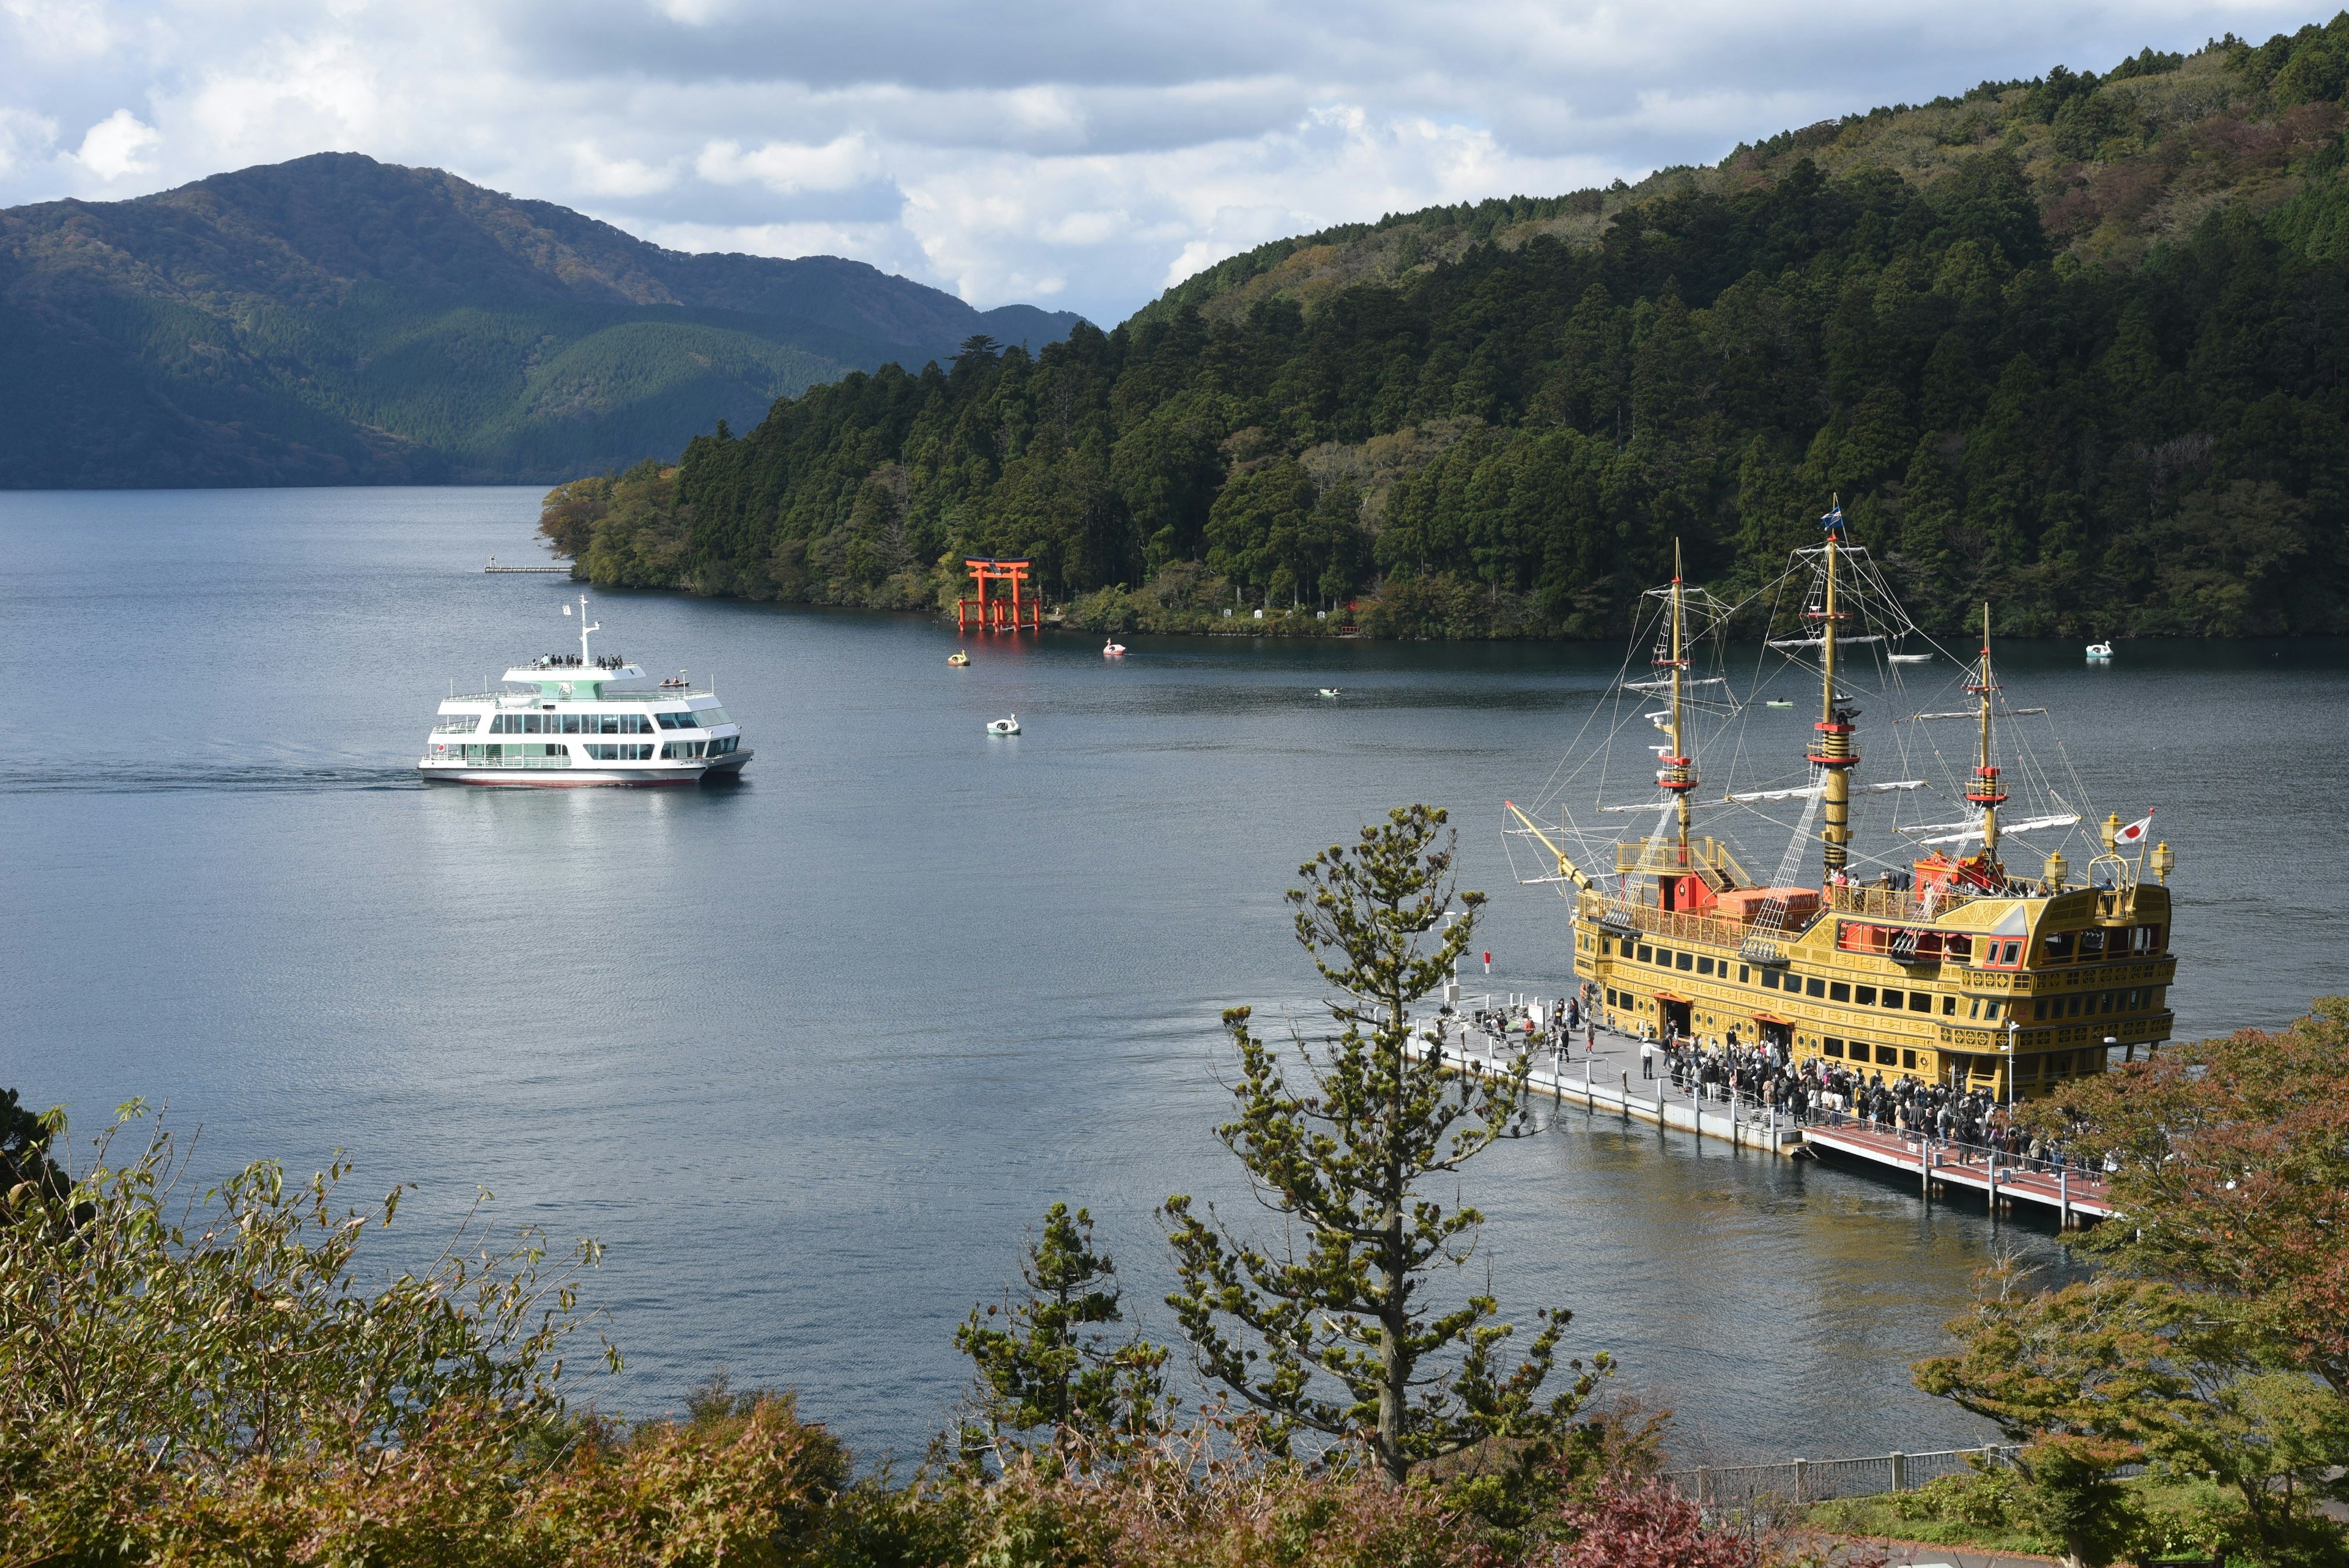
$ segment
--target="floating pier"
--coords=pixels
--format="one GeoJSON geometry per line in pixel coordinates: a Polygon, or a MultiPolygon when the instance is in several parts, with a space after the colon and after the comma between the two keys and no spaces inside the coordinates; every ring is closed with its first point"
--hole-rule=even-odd
{"type": "Polygon", "coordinates": [[[2016,1202],[2037,1204],[2055,1211],[2061,1228],[2073,1229],[2088,1221],[2108,1219],[2116,1213],[2106,1181],[2097,1173],[2073,1166],[2040,1171],[1988,1150],[1921,1140],[1914,1135],[1848,1124],[1806,1129],[1806,1142],[1814,1150],[1847,1156],[1916,1177],[1920,1192],[1930,1196],[1931,1189],[1969,1191],[1981,1194],[1995,1207],[2012,1208],[2016,1202]]]}
{"type": "MultiPolygon", "coordinates": [[[[1535,1050],[1529,1065],[1528,1090],[1567,1105],[1730,1142],[1733,1146],[1785,1155],[1794,1153],[1804,1143],[1804,1130],[1775,1109],[1747,1099],[1711,1099],[1671,1085],[1661,1055],[1646,1055],[1640,1041],[1602,1031],[1594,1038],[1581,1035],[1558,1051],[1535,1050]]],[[[1458,1017],[1445,1020],[1443,1048],[1446,1064],[1456,1070],[1482,1076],[1506,1070],[1520,1047],[1484,1033],[1458,1017]]],[[[1413,1053],[1423,1056],[1428,1047],[1425,1037],[1413,1037],[1413,1053]]]]}
{"type": "MultiPolygon", "coordinates": [[[[1920,1195],[1929,1199],[1957,1190],[1981,1194],[1995,1210],[2023,1202],[2051,1210],[2065,1230],[2111,1217],[2116,1212],[2102,1174],[2075,1166],[2046,1171],[1982,1148],[1920,1141],[1915,1134],[1876,1129],[1842,1116],[1799,1125],[1777,1109],[1741,1098],[1721,1099],[1671,1084],[1667,1059],[1653,1044],[1602,1029],[1594,1036],[1581,1030],[1559,1050],[1534,1049],[1529,1059],[1528,1090],[1560,1103],[1777,1154],[1839,1155],[1917,1180],[1920,1195]]],[[[1498,1009],[1490,996],[1457,1002],[1468,1011],[1440,1021],[1445,1066],[1478,1077],[1504,1072],[1524,1047],[1516,1037],[1499,1038],[1471,1022],[1476,1012],[1521,1017],[1522,1001],[1512,996],[1498,1009]]],[[[1423,1058],[1433,1041],[1416,1034],[1409,1048],[1423,1058]]]]}

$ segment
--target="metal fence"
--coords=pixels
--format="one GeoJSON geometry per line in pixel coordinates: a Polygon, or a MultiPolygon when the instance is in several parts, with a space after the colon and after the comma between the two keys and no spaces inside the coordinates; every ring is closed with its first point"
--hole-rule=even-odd
{"type": "MultiPolygon", "coordinates": [[[[1668,1472],[1665,1479],[1700,1509],[1709,1521],[1729,1520],[1764,1527],[1792,1517],[1810,1504],[1839,1498],[1856,1498],[1914,1490],[1941,1477],[1991,1470],[2013,1463],[2020,1447],[1993,1444],[1979,1448],[1816,1461],[1801,1460],[1774,1464],[1702,1468],[1668,1472]]],[[[2120,1477],[2141,1473],[2145,1466],[2132,1463],[2113,1472],[2120,1477]]]]}
{"type": "Polygon", "coordinates": [[[1982,1448],[1816,1461],[1798,1460],[1785,1463],[1701,1468],[1667,1473],[1667,1479],[1710,1519],[1732,1518],[1749,1523],[1768,1524],[1818,1501],[1914,1490],[1939,1477],[1990,1469],[2011,1462],[2018,1449],[2014,1446],[1991,1445],[1982,1448]]]}

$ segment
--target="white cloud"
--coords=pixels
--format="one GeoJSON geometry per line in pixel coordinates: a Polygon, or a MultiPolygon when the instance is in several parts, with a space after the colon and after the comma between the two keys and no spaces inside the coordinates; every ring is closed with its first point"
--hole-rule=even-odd
{"type": "Polygon", "coordinates": [[[849,134],[818,146],[772,140],[748,153],[734,140],[714,140],[706,144],[695,160],[695,170],[702,179],[717,185],[756,181],[777,194],[840,191],[879,180],[887,168],[876,146],[863,134],[849,134]]]}
{"type": "Polygon", "coordinates": [[[162,139],[158,131],[138,119],[129,109],[123,108],[88,129],[73,158],[101,181],[113,181],[132,174],[151,174],[159,166],[148,156],[161,145],[162,139]]]}
{"type": "Polygon", "coordinates": [[[1036,297],[1113,323],[1173,281],[1263,240],[1395,211],[1511,193],[1548,194],[1722,155],[1733,145],[1833,114],[2068,65],[2101,67],[2147,43],[2177,49],[2228,30],[2260,37],[2313,15],[2277,0],[1994,0],[1957,12],[1917,0],[1682,0],[1640,9],[1605,0],[1360,0],[1340,8],[1319,0],[0,0],[0,201],[122,194],[331,148],[450,170],[498,190],[566,203],[672,247],[852,255],[992,304],[1036,297]]]}
{"type": "Polygon", "coordinates": [[[26,110],[0,108],[0,177],[10,175],[32,162],[48,156],[57,139],[57,127],[54,120],[26,110]]]}

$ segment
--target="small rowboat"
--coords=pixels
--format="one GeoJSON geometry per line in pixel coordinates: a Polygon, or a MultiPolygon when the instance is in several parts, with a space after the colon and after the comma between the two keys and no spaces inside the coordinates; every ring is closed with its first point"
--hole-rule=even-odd
{"type": "Polygon", "coordinates": [[[1017,736],[1022,731],[1015,715],[1005,718],[989,721],[986,727],[990,736],[1017,736]]]}

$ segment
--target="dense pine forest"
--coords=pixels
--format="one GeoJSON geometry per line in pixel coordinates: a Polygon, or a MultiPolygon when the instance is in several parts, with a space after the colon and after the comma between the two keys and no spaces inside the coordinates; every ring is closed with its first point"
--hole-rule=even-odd
{"type": "Polygon", "coordinates": [[[962,552],[1033,556],[1044,589],[1080,624],[1203,629],[1236,615],[1289,630],[1409,635],[1609,636],[1682,543],[1692,576],[1733,590],[1774,576],[1835,495],[1925,625],[1948,629],[1984,599],[2009,634],[2221,635],[2349,632],[2349,145],[2343,137],[2349,13],[2255,46],[2228,37],[2189,57],[2146,51],[2104,75],[2067,70],[1811,126],[1630,187],[1430,210],[1260,247],[1183,284],[1109,334],[1086,326],[1035,355],[975,337],[947,364],[855,375],[777,403],[754,430],[698,436],[678,461],[575,482],[549,496],[544,531],[593,582],[810,602],[917,608],[953,600],[962,552]]]}

